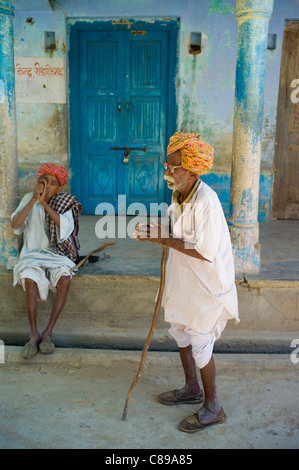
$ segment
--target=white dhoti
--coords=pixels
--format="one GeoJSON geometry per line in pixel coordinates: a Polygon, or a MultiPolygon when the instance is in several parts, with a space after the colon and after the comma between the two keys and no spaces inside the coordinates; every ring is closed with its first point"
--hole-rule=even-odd
{"type": "Polygon", "coordinates": [[[25,292],[25,282],[26,278],[33,280],[37,284],[38,292],[38,300],[46,301],[49,291],[56,292],[56,287],[59,280],[62,276],[67,276],[72,277],[70,273],[70,268],[66,266],[62,266],[57,268],[44,268],[36,266],[37,267],[28,267],[23,269],[19,274],[18,281],[22,286],[25,292]]]}
{"type": "Polygon", "coordinates": [[[191,343],[192,349],[192,354],[194,358],[195,362],[199,369],[204,368],[209,362],[212,356],[215,341],[220,337],[222,332],[226,326],[227,320],[219,320],[213,333],[207,334],[201,334],[196,332],[189,328],[177,323],[172,323],[170,329],[168,330],[170,334],[175,340],[179,348],[183,348],[188,347],[191,343]]]}

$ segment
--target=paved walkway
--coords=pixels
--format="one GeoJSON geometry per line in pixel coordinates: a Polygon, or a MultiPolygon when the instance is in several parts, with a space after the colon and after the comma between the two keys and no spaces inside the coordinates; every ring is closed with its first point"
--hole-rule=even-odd
{"type": "MultiPolygon", "coordinates": [[[[118,224],[121,224],[122,232],[126,233],[123,227],[127,228],[128,236],[124,238],[109,238],[99,239],[95,234],[96,225],[100,218],[100,216],[81,216],[80,223],[80,239],[81,247],[80,254],[85,255],[107,242],[115,242],[115,246],[107,247],[104,252],[97,253],[103,259],[95,263],[80,268],[80,274],[136,275],[141,276],[160,276],[161,245],[146,242],[137,242],[132,236],[133,226],[131,222],[133,217],[116,218],[115,234],[118,235],[118,224]],[[110,259],[104,259],[107,255],[110,259]]],[[[276,220],[266,223],[260,223],[261,265],[260,273],[254,275],[245,273],[247,280],[251,279],[293,281],[299,280],[299,220],[276,220]]],[[[238,273],[235,278],[243,280],[243,273],[238,273]]],[[[108,231],[106,225],[102,232],[108,231]]]]}
{"type": "Polygon", "coordinates": [[[157,393],[183,386],[183,381],[178,353],[149,352],[142,375],[132,393],[126,421],[122,421],[122,414],[128,390],[136,374],[140,358],[140,352],[96,350],[57,349],[54,355],[48,356],[37,355],[32,361],[24,362],[20,357],[20,347],[6,347],[6,364],[0,364],[0,449],[93,449],[118,450],[115,455],[121,456],[124,449],[140,449],[152,449],[155,455],[159,449],[175,449],[177,453],[187,453],[197,457],[199,449],[299,449],[299,402],[298,398],[299,364],[293,364],[289,355],[233,355],[219,354],[215,356],[217,372],[218,397],[227,415],[227,421],[220,425],[216,425],[196,434],[186,434],[177,429],[178,422],[197,410],[199,405],[184,405],[168,407],[156,402],[157,393]]]}

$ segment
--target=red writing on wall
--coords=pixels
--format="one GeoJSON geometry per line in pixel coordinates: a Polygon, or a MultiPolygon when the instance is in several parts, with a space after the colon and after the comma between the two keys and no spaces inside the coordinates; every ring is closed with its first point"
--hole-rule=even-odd
{"type": "Polygon", "coordinates": [[[36,62],[34,66],[35,67],[22,67],[20,63],[16,64],[16,65],[15,69],[18,76],[22,76],[26,75],[30,78],[34,78],[35,76],[44,77],[64,77],[64,68],[56,67],[52,67],[47,64],[43,67],[42,68],[38,62],[36,62]]]}

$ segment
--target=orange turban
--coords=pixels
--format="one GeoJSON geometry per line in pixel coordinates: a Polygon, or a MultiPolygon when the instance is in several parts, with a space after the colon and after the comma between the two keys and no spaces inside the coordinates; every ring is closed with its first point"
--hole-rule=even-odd
{"type": "Polygon", "coordinates": [[[170,139],[167,149],[167,156],[179,150],[181,153],[181,164],[184,169],[203,175],[213,166],[213,148],[207,143],[200,140],[199,134],[191,133],[186,133],[176,132],[170,139]]]}
{"type": "Polygon", "coordinates": [[[50,174],[56,177],[60,185],[63,186],[67,183],[68,179],[68,175],[67,170],[63,167],[54,163],[50,162],[48,162],[41,165],[36,174],[37,179],[41,177],[46,174],[50,174]]]}

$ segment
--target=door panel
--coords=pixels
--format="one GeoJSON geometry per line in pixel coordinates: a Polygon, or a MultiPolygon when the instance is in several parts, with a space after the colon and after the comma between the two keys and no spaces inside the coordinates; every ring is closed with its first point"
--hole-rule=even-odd
{"type": "Polygon", "coordinates": [[[130,104],[131,113],[130,118],[130,141],[132,142],[141,143],[145,141],[148,143],[158,143],[160,135],[160,101],[159,97],[152,97],[148,98],[144,97],[132,97],[130,104]]]}
{"type": "Polygon", "coordinates": [[[88,88],[117,89],[117,50],[119,46],[117,41],[112,42],[108,41],[107,42],[89,41],[87,39],[87,58],[88,88]]]}
{"type": "Polygon", "coordinates": [[[127,122],[130,145],[142,148],[146,147],[146,152],[138,151],[132,153],[129,164],[129,171],[126,176],[126,192],[128,203],[143,202],[148,209],[150,203],[164,201],[164,171],[161,164],[164,159],[164,154],[166,142],[166,126],[160,126],[165,122],[167,101],[167,80],[168,70],[167,51],[169,46],[167,32],[152,32],[141,37],[135,37],[128,33],[129,44],[127,48],[130,52],[128,72],[130,76],[129,87],[127,83],[126,94],[129,98],[130,108],[129,118],[127,122]]]}
{"type": "Polygon", "coordinates": [[[147,38],[143,41],[131,39],[131,89],[150,89],[148,88],[156,89],[160,88],[160,79],[161,57],[161,41],[153,41],[149,42],[147,38]]]}
{"type": "Polygon", "coordinates": [[[122,117],[117,104],[121,102],[124,91],[124,75],[118,73],[120,67],[124,67],[123,48],[123,32],[81,31],[79,35],[80,50],[79,63],[79,123],[80,153],[79,158],[81,199],[85,213],[95,214],[96,205],[103,201],[115,204],[118,195],[119,167],[118,155],[111,148],[117,146],[122,135],[124,127],[122,117]]]}
{"type": "Polygon", "coordinates": [[[107,141],[112,142],[116,141],[117,130],[116,126],[117,120],[117,101],[116,97],[87,97],[87,116],[88,120],[87,124],[88,130],[88,140],[90,143],[103,142],[107,141]]]}
{"type": "Polygon", "coordinates": [[[142,202],[148,210],[152,202],[160,203],[164,201],[166,188],[162,163],[165,158],[166,147],[169,134],[174,131],[175,118],[172,114],[167,124],[168,108],[174,109],[174,78],[176,46],[175,42],[170,46],[170,36],[175,37],[172,29],[162,30],[157,26],[150,25],[148,32],[144,22],[142,35],[136,35],[136,31],[121,27],[102,30],[94,24],[75,27],[74,32],[70,39],[70,91],[71,107],[70,111],[71,163],[75,170],[72,180],[72,190],[83,203],[83,214],[94,214],[96,206],[102,202],[110,202],[118,212],[118,195],[126,195],[127,208],[133,202],[142,202]],[[125,148],[130,149],[129,155],[125,158],[125,148]]]}
{"type": "Polygon", "coordinates": [[[117,190],[115,175],[117,171],[117,163],[115,157],[114,159],[109,156],[101,155],[102,156],[89,155],[88,160],[88,184],[89,190],[88,197],[91,199],[97,200],[99,193],[106,200],[112,200],[117,190]]]}
{"type": "Polygon", "coordinates": [[[158,200],[159,192],[158,193],[159,160],[154,156],[145,158],[137,156],[133,157],[129,169],[128,179],[130,184],[129,189],[130,201],[139,202],[143,202],[147,198],[150,202],[158,200]]]}

